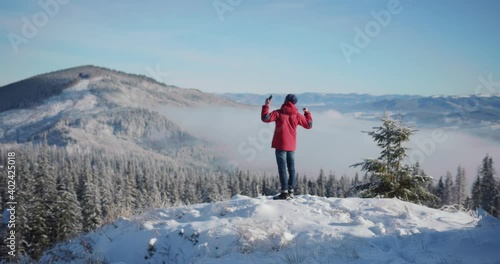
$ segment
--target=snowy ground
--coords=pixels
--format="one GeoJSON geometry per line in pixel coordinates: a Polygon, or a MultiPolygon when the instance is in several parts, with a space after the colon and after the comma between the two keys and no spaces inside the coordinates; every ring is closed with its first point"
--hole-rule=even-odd
{"type": "Polygon", "coordinates": [[[500,220],[489,217],[475,217],[460,211],[441,211],[393,199],[323,198],[305,195],[289,201],[273,201],[270,197],[250,198],[243,196],[236,196],[230,201],[157,210],[129,219],[121,219],[99,231],[60,245],[46,254],[43,261],[55,260],[57,256],[64,256],[65,261],[87,262],[92,258],[105,260],[110,263],[341,263],[469,263],[473,264],[500,263],[500,220]]]}

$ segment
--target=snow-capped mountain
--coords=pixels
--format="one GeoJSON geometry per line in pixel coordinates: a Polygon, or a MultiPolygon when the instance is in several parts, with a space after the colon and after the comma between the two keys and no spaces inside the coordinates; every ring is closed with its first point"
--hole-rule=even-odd
{"type": "Polygon", "coordinates": [[[41,260],[44,263],[213,263],[354,263],[358,264],[393,263],[455,263],[500,264],[500,238],[500,223],[497,219],[486,216],[482,217],[451,208],[437,210],[393,199],[330,198],[302,195],[288,201],[274,201],[268,197],[250,198],[238,195],[228,201],[209,204],[201,204],[165,209],[158,209],[130,219],[121,218],[97,231],[59,244],[45,253],[41,260]]]}
{"type": "Polygon", "coordinates": [[[215,95],[204,93],[195,89],[184,89],[159,83],[148,77],[130,74],[93,66],[82,66],[36,76],[0,88],[0,143],[21,143],[42,141],[45,134],[49,145],[65,146],[70,149],[79,147],[100,149],[107,151],[138,154],[147,153],[172,161],[201,162],[207,164],[217,156],[208,145],[180,127],[167,115],[154,110],[159,107],[194,107],[202,105],[231,106],[238,106],[238,104],[215,95]],[[186,160],[187,155],[192,159],[186,160]]]}

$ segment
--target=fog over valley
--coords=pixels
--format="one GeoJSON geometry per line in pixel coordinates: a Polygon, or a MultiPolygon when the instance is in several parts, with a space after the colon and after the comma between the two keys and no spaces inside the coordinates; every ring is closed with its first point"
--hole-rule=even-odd
{"type": "MultiPolygon", "coordinates": [[[[185,109],[165,107],[157,110],[194,135],[214,144],[214,148],[222,152],[227,158],[230,166],[237,167],[244,169],[266,171],[273,174],[277,173],[274,150],[270,148],[274,129],[274,123],[267,124],[260,121],[260,107],[246,109],[227,107],[206,107],[185,109]]],[[[371,131],[373,127],[380,126],[382,122],[355,119],[332,110],[317,112],[312,112],[314,122],[312,130],[306,130],[299,126],[296,156],[296,169],[301,175],[305,174],[310,177],[316,177],[322,168],[327,173],[332,171],[338,176],[346,175],[352,176],[360,169],[349,167],[365,158],[375,158],[379,156],[380,150],[370,136],[362,131],[371,131]]],[[[458,165],[465,166],[469,187],[476,176],[477,168],[486,154],[490,154],[494,159],[500,156],[500,143],[456,128],[424,128],[416,127],[416,132],[407,145],[409,148],[407,162],[412,163],[419,161],[425,172],[438,180],[440,176],[445,176],[449,170],[454,176],[458,165]]],[[[273,104],[270,109],[276,109],[279,105],[273,104]]]]}

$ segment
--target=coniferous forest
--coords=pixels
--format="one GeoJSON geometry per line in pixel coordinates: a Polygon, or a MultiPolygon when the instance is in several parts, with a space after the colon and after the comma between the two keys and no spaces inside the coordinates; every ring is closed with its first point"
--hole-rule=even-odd
{"type": "MultiPolygon", "coordinates": [[[[105,224],[111,223],[120,216],[127,217],[155,208],[162,208],[200,203],[208,203],[226,200],[237,194],[253,197],[261,195],[274,195],[280,189],[277,175],[237,170],[233,171],[166,166],[163,161],[153,157],[135,156],[129,153],[117,154],[106,153],[102,151],[81,149],[70,152],[64,148],[45,145],[26,145],[19,147],[0,148],[0,175],[6,175],[8,153],[15,152],[16,164],[15,190],[16,212],[15,226],[18,255],[26,255],[34,259],[40,258],[44,251],[60,241],[77,238],[80,234],[92,231],[105,224]]],[[[499,183],[494,177],[493,160],[491,156],[485,156],[476,173],[476,180],[472,183],[466,183],[466,169],[459,166],[454,173],[449,172],[425,185],[426,189],[435,196],[434,200],[426,202],[427,206],[438,208],[452,204],[462,211],[481,207],[498,218],[500,208],[499,183]],[[472,192],[467,191],[466,186],[472,184],[472,192]]],[[[296,193],[330,197],[350,197],[358,195],[355,187],[374,181],[374,175],[367,173],[363,175],[336,175],[332,172],[326,173],[321,169],[318,175],[298,175],[296,193]]],[[[9,196],[7,181],[4,177],[0,183],[1,206],[6,207],[9,196]]],[[[1,237],[7,237],[6,233],[8,219],[2,219],[1,237]]],[[[413,168],[420,176],[425,174],[417,163],[413,168]]],[[[2,252],[1,256],[8,256],[7,252],[2,252]]],[[[2,250],[8,249],[2,245],[2,250]]]]}

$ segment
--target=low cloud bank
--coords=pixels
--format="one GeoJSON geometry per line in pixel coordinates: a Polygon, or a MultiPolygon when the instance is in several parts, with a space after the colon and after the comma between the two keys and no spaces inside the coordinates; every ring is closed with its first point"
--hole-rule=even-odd
{"type": "MultiPolygon", "coordinates": [[[[277,174],[274,150],[270,148],[274,127],[273,123],[267,124],[260,121],[260,108],[246,109],[219,107],[204,107],[187,109],[171,108],[164,108],[159,111],[198,137],[214,143],[215,148],[226,155],[231,166],[237,166],[243,169],[262,170],[277,174]]],[[[366,158],[373,158],[378,157],[380,151],[369,135],[361,131],[371,131],[373,127],[380,126],[381,122],[352,119],[332,110],[313,114],[314,124],[310,131],[299,127],[296,157],[297,172],[313,177],[317,176],[321,167],[325,172],[334,171],[338,177],[345,174],[352,176],[358,169],[348,167],[366,158]]],[[[500,143],[475,136],[459,130],[447,129],[422,129],[418,130],[407,147],[411,148],[407,161],[414,163],[419,160],[423,169],[437,180],[448,171],[455,175],[457,166],[462,164],[466,169],[469,186],[476,176],[477,168],[486,154],[490,154],[495,161],[500,162],[500,143]]]]}

